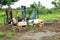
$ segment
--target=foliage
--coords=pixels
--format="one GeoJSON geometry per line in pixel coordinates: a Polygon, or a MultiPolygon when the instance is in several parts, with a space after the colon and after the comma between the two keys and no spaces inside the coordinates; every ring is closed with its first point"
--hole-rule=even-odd
{"type": "Polygon", "coordinates": [[[2,32],[0,32],[0,37],[1,39],[4,35],[4,33],[2,32]]]}
{"type": "Polygon", "coordinates": [[[42,8],[43,7],[41,3],[39,1],[38,4],[34,2],[34,3],[29,6],[32,8],[42,8]]]}
{"type": "Polygon", "coordinates": [[[46,14],[48,10],[44,7],[46,6],[41,6],[43,5],[39,2],[37,3],[33,2],[35,3],[31,4],[29,8],[27,8],[27,12],[26,10],[27,14],[31,14],[32,12],[32,10],[36,10],[37,11],[41,14],[46,14]]]}
{"type": "Polygon", "coordinates": [[[38,10],[40,14],[47,14],[48,10],[46,9],[44,8],[46,7],[42,7],[42,8],[38,10]]]}
{"type": "Polygon", "coordinates": [[[13,4],[15,4],[13,3],[19,0],[0,0],[0,8],[4,7],[2,6],[4,5],[8,5],[10,9],[10,5],[13,4]]]}
{"type": "Polygon", "coordinates": [[[34,3],[30,5],[30,8],[37,10],[43,7],[39,1],[38,4],[34,2],[34,3]]]}
{"type": "Polygon", "coordinates": [[[0,0],[0,4],[4,5],[11,4],[13,2],[19,1],[17,0],[0,0]]]}
{"type": "Polygon", "coordinates": [[[60,0],[54,0],[56,1],[52,1],[52,3],[55,7],[56,9],[60,9],[60,0]]]}

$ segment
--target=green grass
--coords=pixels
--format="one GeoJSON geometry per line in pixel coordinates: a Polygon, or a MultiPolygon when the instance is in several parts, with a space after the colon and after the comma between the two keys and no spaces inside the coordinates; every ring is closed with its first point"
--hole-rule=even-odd
{"type": "Polygon", "coordinates": [[[4,10],[0,10],[0,16],[3,15],[5,15],[5,11],[4,10]]]}
{"type": "Polygon", "coordinates": [[[58,20],[58,18],[56,18],[59,14],[60,16],[60,12],[58,12],[56,13],[50,14],[40,15],[40,19],[45,20],[58,20]]]}
{"type": "Polygon", "coordinates": [[[37,28],[31,25],[29,25],[28,29],[31,30],[33,30],[37,28]]]}
{"type": "Polygon", "coordinates": [[[1,39],[4,35],[4,33],[2,32],[0,32],[0,37],[1,39]]]}
{"type": "MultiPolygon", "coordinates": [[[[3,15],[5,15],[5,11],[3,10],[4,11],[0,10],[0,24],[5,22],[4,21],[5,16],[3,15]]],[[[16,17],[16,12],[17,11],[13,10],[13,17],[16,17]]],[[[18,10],[19,11],[18,15],[19,17],[21,12],[18,10]]]]}
{"type": "Polygon", "coordinates": [[[0,23],[4,23],[4,16],[3,16],[1,17],[0,18],[0,23]]]}
{"type": "MultiPolygon", "coordinates": [[[[55,12],[57,13],[49,14],[40,14],[40,19],[45,20],[57,20],[59,19],[55,17],[58,15],[60,15],[60,12],[55,12]]],[[[0,11],[0,23],[4,23],[4,19],[5,11],[0,11]]],[[[16,11],[13,11],[13,15],[16,15],[16,11]]],[[[19,15],[20,16],[21,11],[18,13],[19,15]]]]}
{"type": "Polygon", "coordinates": [[[8,32],[7,35],[10,39],[11,38],[14,36],[14,33],[12,32],[8,32]]]}

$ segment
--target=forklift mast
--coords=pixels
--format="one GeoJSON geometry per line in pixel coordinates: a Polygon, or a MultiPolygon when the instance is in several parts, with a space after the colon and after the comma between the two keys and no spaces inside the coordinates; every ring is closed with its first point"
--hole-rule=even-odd
{"type": "Polygon", "coordinates": [[[31,11],[33,12],[32,19],[40,18],[39,17],[39,12],[36,10],[31,11]]]}
{"type": "Polygon", "coordinates": [[[24,18],[26,17],[26,6],[21,6],[21,10],[22,12],[21,17],[24,18]]]}

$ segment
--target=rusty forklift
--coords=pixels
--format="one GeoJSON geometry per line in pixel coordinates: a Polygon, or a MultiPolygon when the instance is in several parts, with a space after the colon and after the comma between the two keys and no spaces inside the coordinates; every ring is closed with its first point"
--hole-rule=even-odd
{"type": "Polygon", "coordinates": [[[35,10],[33,9],[29,12],[29,16],[26,18],[30,18],[26,21],[28,21],[28,25],[33,25],[35,27],[43,28],[44,24],[43,20],[39,19],[39,15],[40,15],[38,11],[39,10],[35,10]]]}
{"type": "Polygon", "coordinates": [[[13,9],[7,10],[6,10],[5,23],[6,25],[10,25],[10,28],[14,30],[17,29],[20,31],[21,30],[27,30],[30,25],[37,26],[41,28],[41,26],[42,28],[44,24],[43,20],[39,19],[39,14],[37,10],[33,10],[33,8],[28,17],[25,16],[27,16],[26,13],[26,6],[21,6],[21,15],[17,17],[16,16],[17,24],[17,25],[14,26],[13,23],[13,19],[12,21],[13,17],[12,13],[13,15],[12,10],[13,9]],[[32,16],[30,19],[31,14],[32,16]],[[18,24],[18,23],[19,23],[20,24],[18,24]],[[19,25],[21,26],[18,26],[19,25]]]}
{"type": "MultiPolygon", "coordinates": [[[[22,30],[26,30],[27,28],[27,23],[25,19],[26,15],[25,16],[26,12],[26,6],[21,6],[21,16],[16,17],[18,16],[15,17],[13,17],[12,9],[8,9],[10,10],[6,9],[5,20],[4,19],[5,23],[4,21],[5,26],[9,25],[10,29],[13,30],[18,29],[19,31],[22,30]],[[13,18],[15,18],[17,21],[16,25],[14,25],[13,20],[13,18]],[[18,25],[18,23],[19,23],[19,24],[18,25]],[[19,25],[21,26],[18,26],[19,25]]],[[[18,15],[18,13],[16,14],[18,15]]]]}

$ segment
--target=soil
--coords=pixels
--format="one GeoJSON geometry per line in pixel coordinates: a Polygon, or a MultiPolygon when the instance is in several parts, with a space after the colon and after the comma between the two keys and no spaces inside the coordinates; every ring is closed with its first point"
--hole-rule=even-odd
{"type": "MultiPolygon", "coordinates": [[[[60,22],[54,22],[53,24],[45,25],[44,25],[43,29],[31,30],[19,32],[13,32],[16,34],[11,38],[5,37],[0,40],[49,40],[47,39],[53,40],[51,39],[52,37],[52,36],[56,35],[60,35],[60,22]],[[46,39],[43,39],[44,38],[46,39]]],[[[2,31],[6,33],[8,32],[9,31],[11,30],[7,29],[7,31],[7,32],[5,31],[6,29],[5,30],[2,30],[2,28],[0,28],[0,31],[2,31]]],[[[4,27],[3,26],[3,28],[4,28],[4,27]]],[[[60,39],[60,36],[59,37],[60,39]]],[[[54,38],[54,40],[55,40],[55,39],[54,38]]]]}

